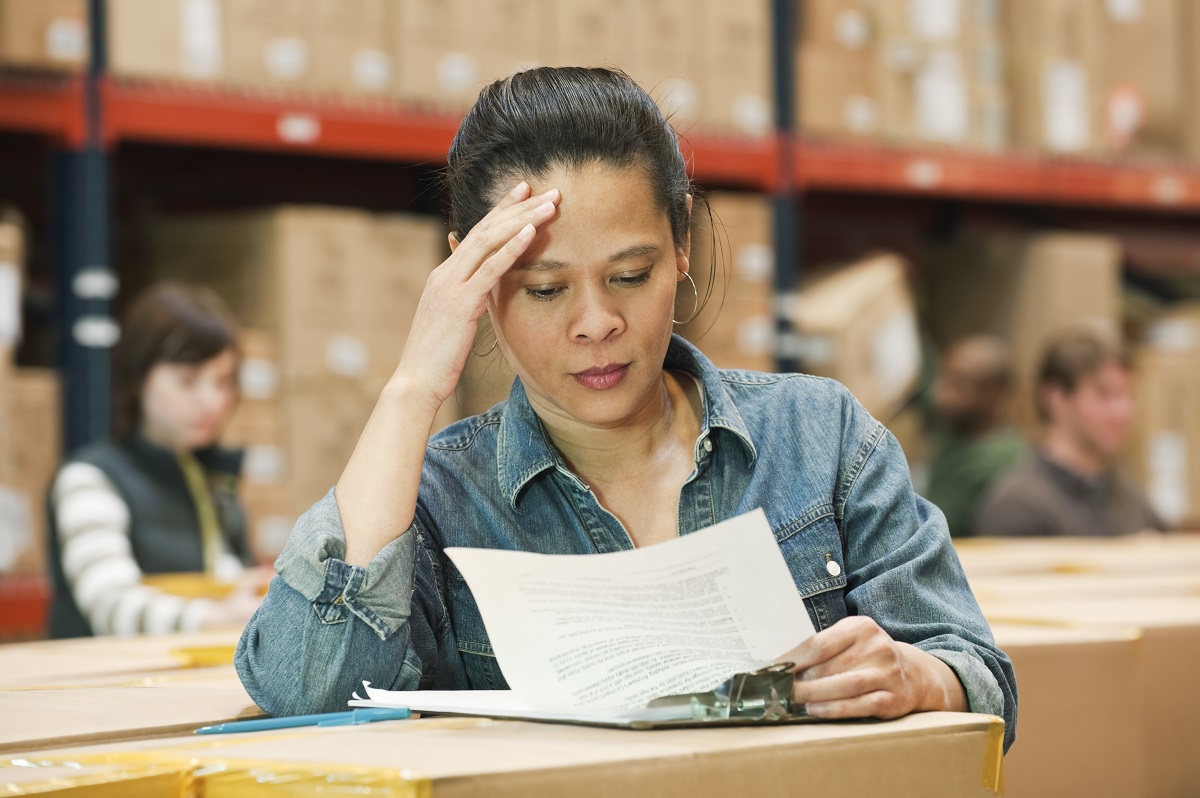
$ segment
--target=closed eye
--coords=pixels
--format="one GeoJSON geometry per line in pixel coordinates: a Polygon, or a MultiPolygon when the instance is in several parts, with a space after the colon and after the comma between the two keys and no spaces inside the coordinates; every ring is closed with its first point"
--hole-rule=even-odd
{"type": "Polygon", "coordinates": [[[637,286],[646,283],[650,276],[650,270],[648,269],[637,274],[623,275],[616,277],[616,282],[624,286],[637,286]]]}
{"type": "Polygon", "coordinates": [[[563,287],[559,286],[557,287],[526,287],[525,290],[527,295],[539,301],[548,301],[553,299],[563,291],[563,287]]]}

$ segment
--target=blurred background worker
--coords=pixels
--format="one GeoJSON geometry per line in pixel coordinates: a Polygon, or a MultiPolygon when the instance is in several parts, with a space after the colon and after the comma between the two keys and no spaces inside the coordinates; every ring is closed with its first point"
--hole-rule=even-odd
{"type": "Polygon", "coordinates": [[[159,633],[244,624],[257,606],[263,576],[254,571],[242,573],[249,560],[244,515],[235,494],[243,453],[219,448],[216,443],[236,404],[239,359],[236,324],[217,295],[205,289],[166,284],[151,289],[133,304],[115,355],[114,438],[84,447],[70,456],[58,473],[50,493],[50,553],[55,596],[50,616],[50,636],[159,633]],[[220,599],[205,597],[204,584],[234,583],[242,582],[220,599]],[[189,573],[199,575],[198,579],[175,576],[189,573]]]}
{"type": "Polygon", "coordinates": [[[933,389],[938,425],[925,496],[945,512],[951,534],[957,537],[975,534],[978,505],[997,478],[1017,465],[1028,453],[1027,443],[1009,421],[1014,377],[1008,348],[1000,338],[980,335],[967,338],[952,346],[943,357],[941,371],[933,389]]]}
{"type": "Polygon", "coordinates": [[[1034,458],[996,483],[978,515],[977,532],[983,535],[1027,535],[1110,536],[1164,528],[1141,491],[1118,471],[1117,462],[1132,434],[1136,413],[1130,357],[1116,337],[1092,326],[1065,330],[1050,341],[1043,356],[1037,382],[1037,408],[1046,430],[1034,458]]]}

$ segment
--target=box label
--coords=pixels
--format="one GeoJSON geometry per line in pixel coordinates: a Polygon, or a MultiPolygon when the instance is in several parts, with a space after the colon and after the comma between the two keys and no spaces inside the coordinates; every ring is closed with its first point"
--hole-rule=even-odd
{"type": "Polygon", "coordinates": [[[1060,152],[1075,152],[1085,149],[1090,143],[1089,124],[1088,79],[1083,65],[1076,61],[1064,58],[1053,58],[1045,65],[1043,73],[1043,108],[1045,128],[1044,133],[1046,145],[1052,150],[1060,152]]]}
{"type": "Polygon", "coordinates": [[[20,273],[16,265],[11,263],[0,263],[0,346],[11,347],[19,343],[21,332],[21,298],[20,273]]]}
{"type": "Polygon", "coordinates": [[[220,9],[216,0],[180,0],[181,40],[181,67],[184,73],[196,77],[208,78],[218,76],[222,69],[223,58],[220,9]]]}
{"type": "Polygon", "coordinates": [[[390,85],[392,68],[390,57],[382,51],[364,49],[356,52],[352,64],[353,79],[358,86],[371,91],[383,91],[390,85]]]}
{"type": "Polygon", "coordinates": [[[303,77],[308,70],[308,58],[307,45],[302,39],[291,37],[273,39],[264,50],[265,66],[269,75],[280,80],[295,80],[303,77]]]}
{"type": "Polygon", "coordinates": [[[46,30],[45,41],[45,50],[50,59],[69,63],[80,63],[86,59],[88,50],[87,43],[88,30],[83,21],[78,19],[61,18],[51,21],[46,30]]]}

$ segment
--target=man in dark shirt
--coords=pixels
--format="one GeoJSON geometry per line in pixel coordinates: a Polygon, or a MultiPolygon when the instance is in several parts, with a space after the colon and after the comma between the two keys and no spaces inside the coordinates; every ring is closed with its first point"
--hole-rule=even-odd
{"type": "Polygon", "coordinates": [[[944,512],[951,534],[956,537],[974,535],[976,512],[989,486],[1028,456],[1028,445],[1008,420],[1013,378],[1011,362],[1006,345],[995,337],[982,335],[969,337],[951,346],[944,355],[934,394],[938,425],[925,496],[944,512]]]}
{"type": "Polygon", "coordinates": [[[1141,491],[1117,471],[1116,463],[1131,434],[1135,418],[1133,379],[1129,357],[1115,337],[1091,327],[1066,330],[1049,343],[1043,357],[1036,387],[1038,410],[1046,430],[1035,457],[997,482],[982,505],[975,526],[979,534],[995,536],[1032,535],[1111,536],[1164,528],[1162,522],[1150,507],[1141,491]]]}

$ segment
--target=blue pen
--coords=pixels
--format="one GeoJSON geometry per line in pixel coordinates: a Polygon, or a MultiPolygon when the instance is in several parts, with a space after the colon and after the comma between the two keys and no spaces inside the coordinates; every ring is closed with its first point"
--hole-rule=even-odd
{"type": "Polygon", "coordinates": [[[350,711],[237,721],[199,728],[194,733],[204,734],[236,733],[312,726],[323,727],[364,724],[379,721],[407,719],[411,717],[411,710],[404,708],[359,708],[350,711]]]}

